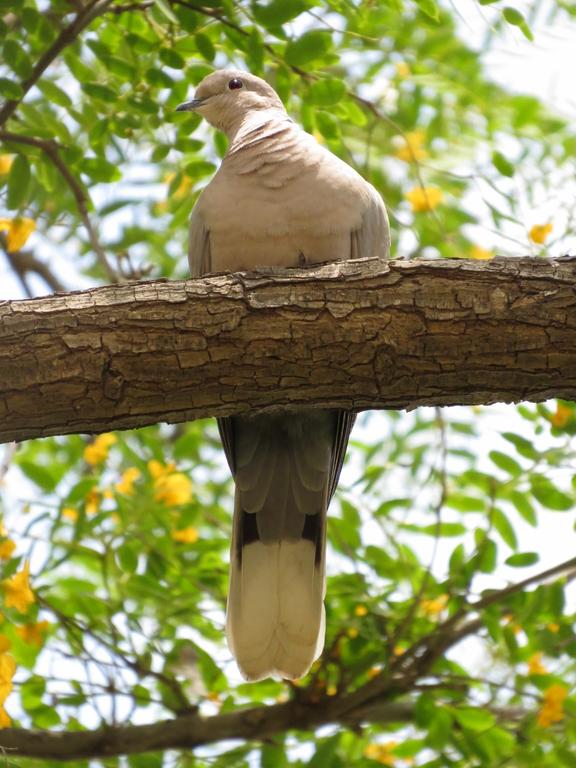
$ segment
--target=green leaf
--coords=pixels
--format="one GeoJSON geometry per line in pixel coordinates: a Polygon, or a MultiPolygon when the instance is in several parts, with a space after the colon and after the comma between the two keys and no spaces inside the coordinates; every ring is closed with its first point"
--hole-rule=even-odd
{"type": "Polygon", "coordinates": [[[116,91],[104,84],[93,82],[82,83],[82,90],[88,95],[95,99],[109,103],[114,103],[117,99],[118,95],[116,91]]]}
{"type": "Polygon", "coordinates": [[[469,707],[463,708],[450,708],[455,720],[464,728],[476,732],[480,732],[493,727],[496,722],[496,718],[492,713],[485,709],[469,707]]]}
{"type": "Polygon", "coordinates": [[[496,530],[500,535],[504,542],[512,549],[517,549],[517,537],[513,527],[504,513],[500,509],[496,508],[492,512],[492,522],[496,530]]]}
{"type": "Polygon", "coordinates": [[[138,566],[140,545],[138,543],[128,542],[118,548],[116,552],[116,557],[121,570],[129,574],[136,572],[138,566]]]}
{"type": "Polygon", "coordinates": [[[502,437],[513,444],[520,455],[529,459],[535,459],[538,457],[538,453],[531,442],[524,437],[510,432],[503,432],[502,437]]]}
{"type": "Polygon", "coordinates": [[[72,101],[69,95],[61,88],[53,82],[48,80],[40,80],[38,87],[47,99],[52,103],[66,108],[72,106],[72,101]]]}
{"type": "Polygon", "coordinates": [[[265,5],[261,3],[254,3],[253,8],[254,18],[265,27],[269,29],[281,26],[295,18],[311,7],[314,4],[308,0],[271,0],[273,1],[265,5]]]}
{"type": "Polygon", "coordinates": [[[479,570],[485,573],[493,573],[497,564],[497,557],[498,551],[495,542],[491,539],[485,539],[481,543],[479,548],[478,565],[479,570]]]}
{"type": "Polygon", "coordinates": [[[501,175],[508,177],[513,177],[515,172],[515,167],[502,153],[498,151],[494,151],[492,157],[492,161],[494,165],[501,175]]]}
{"type": "Polygon", "coordinates": [[[499,451],[493,451],[489,452],[489,457],[495,465],[513,477],[515,477],[522,474],[523,470],[519,463],[509,456],[499,451]]]}
{"type": "Polygon", "coordinates": [[[288,43],[285,50],[285,60],[290,65],[299,67],[322,58],[332,49],[332,38],[330,32],[323,30],[312,30],[305,33],[297,39],[288,43]]]}
{"type": "Polygon", "coordinates": [[[326,78],[313,83],[309,88],[307,96],[310,103],[323,107],[327,107],[336,104],[342,99],[346,92],[346,87],[342,80],[334,78],[326,78]]]}
{"type": "Polygon", "coordinates": [[[422,12],[435,21],[439,20],[439,9],[437,4],[435,0],[414,0],[422,12]]]}
{"type": "Polygon", "coordinates": [[[208,36],[202,33],[197,33],[194,37],[197,49],[201,56],[208,61],[212,62],[216,55],[216,50],[212,41],[208,36]]]}
{"type": "Polygon", "coordinates": [[[517,9],[510,7],[506,7],[503,11],[503,15],[506,21],[510,24],[519,27],[528,40],[533,41],[533,35],[523,15],[517,9]]]}
{"type": "Polygon", "coordinates": [[[183,69],[186,63],[185,59],[178,53],[175,50],[167,48],[162,48],[159,53],[159,57],[162,62],[167,66],[174,69],[183,69]]]}
{"type": "Polygon", "coordinates": [[[30,167],[28,160],[24,155],[18,154],[14,160],[10,169],[8,180],[8,185],[6,205],[8,209],[12,210],[20,208],[27,202],[31,176],[30,167]]]}
{"type": "Polygon", "coordinates": [[[525,521],[534,527],[537,525],[537,518],[536,513],[526,493],[515,490],[508,495],[510,500],[516,509],[525,521]]]}
{"type": "Polygon", "coordinates": [[[0,95],[10,100],[17,100],[22,98],[24,94],[23,90],[20,85],[13,80],[4,77],[0,77],[0,95]]]}
{"type": "Polygon", "coordinates": [[[80,168],[81,172],[89,176],[93,181],[100,182],[107,182],[118,181],[122,177],[119,168],[115,165],[102,158],[86,158],[80,162],[80,168]]]}
{"type": "Polygon", "coordinates": [[[505,560],[505,564],[512,567],[525,567],[533,565],[539,561],[539,555],[534,552],[526,552],[524,553],[519,553],[512,555],[505,560]]]}
{"type": "Polygon", "coordinates": [[[554,485],[548,478],[541,476],[535,476],[530,479],[532,494],[542,506],[555,511],[568,511],[572,509],[574,505],[573,499],[554,485]]]}

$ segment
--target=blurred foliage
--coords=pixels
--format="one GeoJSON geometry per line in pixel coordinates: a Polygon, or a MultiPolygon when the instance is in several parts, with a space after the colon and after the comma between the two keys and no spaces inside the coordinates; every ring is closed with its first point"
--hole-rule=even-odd
{"type": "MultiPolygon", "coordinates": [[[[34,602],[21,611],[6,598],[0,637],[0,698],[14,722],[25,727],[79,730],[100,725],[149,722],[199,708],[206,715],[297,698],[314,703],[343,695],[382,675],[395,683],[386,696],[413,706],[410,722],[368,724],[362,730],[293,731],[290,736],[190,755],[134,755],[121,764],[135,768],[166,765],[357,766],[573,766],[576,722],[573,570],[545,571],[558,563],[573,529],[576,410],[570,402],[509,409],[495,419],[490,408],[365,415],[357,428],[329,527],[326,652],[308,677],[295,686],[276,681],[242,684],[223,641],[232,488],[212,423],[157,427],[88,440],[79,436],[38,440],[5,451],[1,562],[4,584],[22,574],[29,559],[34,602]],[[17,661],[13,682],[1,662],[8,655],[17,661]]],[[[560,246],[573,232],[572,213],[560,209],[553,229],[530,213],[574,175],[575,134],[570,124],[532,96],[510,93],[486,79],[484,59],[507,31],[532,39],[531,20],[545,5],[552,20],[575,15],[574,2],[527,3],[525,15],[499,1],[479,0],[473,36],[453,5],[432,0],[271,0],[267,3],[220,0],[86,0],[0,0],[0,141],[0,240],[8,266],[27,293],[147,276],[185,277],[186,223],[196,197],[226,150],[225,141],[193,117],[173,111],[211,69],[231,64],[267,77],[305,128],[362,172],[380,190],[391,213],[397,256],[489,258],[504,242],[515,256],[560,246]]]]}

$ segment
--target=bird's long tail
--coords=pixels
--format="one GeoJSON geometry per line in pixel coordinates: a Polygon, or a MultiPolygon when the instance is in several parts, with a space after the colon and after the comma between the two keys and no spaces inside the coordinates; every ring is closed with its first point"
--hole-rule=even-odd
{"type": "MultiPolygon", "coordinates": [[[[236,485],[230,583],[227,613],[227,639],[242,673],[249,680],[258,680],[273,675],[292,678],[303,676],[323,649],[324,625],[326,511],[343,459],[342,448],[338,436],[342,431],[342,415],[336,411],[310,411],[305,413],[232,418],[221,432],[228,456],[233,456],[233,469],[236,485]]],[[[344,451],[351,423],[348,416],[345,427],[344,451]]]]}

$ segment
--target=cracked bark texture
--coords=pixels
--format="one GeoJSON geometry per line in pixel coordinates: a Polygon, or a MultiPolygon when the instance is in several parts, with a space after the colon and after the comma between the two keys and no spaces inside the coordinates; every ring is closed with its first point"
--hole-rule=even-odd
{"type": "Polygon", "coordinates": [[[31,300],[0,303],[0,441],[18,440],[49,435],[139,427],[158,422],[180,422],[208,416],[223,416],[252,410],[271,411],[284,408],[336,406],[355,410],[542,400],[552,397],[576,399],[576,262],[572,259],[498,258],[488,262],[455,261],[383,262],[366,260],[326,265],[312,270],[264,270],[178,282],[154,281],[112,286],[31,300]]]}

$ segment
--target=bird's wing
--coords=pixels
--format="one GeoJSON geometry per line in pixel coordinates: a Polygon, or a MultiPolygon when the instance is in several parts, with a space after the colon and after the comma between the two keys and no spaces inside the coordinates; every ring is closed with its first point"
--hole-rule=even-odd
{"type": "Polygon", "coordinates": [[[192,279],[198,277],[210,272],[212,268],[211,261],[210,236],[202,215],[201,208],[198,200],[192,211],[189,224],[189,246],[188,257],[191,275],[192,279]]]}
{"type": "Polygon", "coordinates": [[[363,184],[365,184],[368,195],[368,201],[363,214],[360,226],[351,232],[351,253],[350,258],[354,259],[365,258],[388,258],[390,250],[390,231],[387,213],[382,198],[375,188],[362,179],[363,184]]]}

